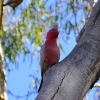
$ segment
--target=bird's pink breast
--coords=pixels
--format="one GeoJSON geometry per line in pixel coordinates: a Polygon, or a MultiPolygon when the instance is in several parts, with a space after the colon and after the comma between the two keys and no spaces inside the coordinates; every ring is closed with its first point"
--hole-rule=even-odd
{"type": "Polygon", "coordinates": [[[56,43],[49,43],[51,44],[46,44],[45,47],[45,52],[46,60],[48,63],[48,64],[52,65],[58,62],[59,61],[60,53],[59,49],[56,43]]]}

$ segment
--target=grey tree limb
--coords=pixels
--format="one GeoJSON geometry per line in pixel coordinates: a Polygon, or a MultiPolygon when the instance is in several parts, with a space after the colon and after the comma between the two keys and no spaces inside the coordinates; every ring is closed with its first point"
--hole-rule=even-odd
{"type": "Polygon", "coordinates": [[[69,55],[64,59],[60,62],[58,63],[48,70],[47,71],[44,76],[43,83],[42,87],[36,99],[37,100],[82,100],[85,95],[93,84],[94,84],[95,80],[97,80],[99,76],[100,70],[100,0],[98,0],[98,1],[95,6],[94,5],[93,11],[88,21],[86,22],[84,32],[77,44],[69,55]]]}

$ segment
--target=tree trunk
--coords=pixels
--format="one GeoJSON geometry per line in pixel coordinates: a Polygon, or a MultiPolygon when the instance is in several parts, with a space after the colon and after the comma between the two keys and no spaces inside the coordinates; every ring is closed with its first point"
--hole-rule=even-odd
{"type": "Polygon", "coordinates": [[[82,100],[86,93],[87,93],[91,86],[98,77],[100,72],[100,0],[98,0],[98,1],[93,9],[93,11],[88,21],[87,21],[83,30],[83,34],[82,36],[75,47],[69,55],[62,61],[55,65],[47,71],[44,77],[44,79],[42,87],[36,99],[37,100],[82,100]]]}
{"type": "MultiPolygon", "coordinates": [[[[5,71],[3,63],[4,63],[4,56],[1,44],[1,36],[0,38],[0,100],[7,100],[6,87],[6,77],[5,79],[6,75],[5,77],[5,71]]],[[[3,5],[4,0],[0,0],[0,34],[2,34],[2,20],[3,12],[3,8],[2,3],[3,5]]]]}
{"type": "Polygon", "coordinates": [[[1,45],[1,40],[0,42],[0,100],[7,100],[6,87],[6,81],[5,74],[5,70],[3,65],[4,59],[3,51],[1,45]]]}
{"type": "Polygon", "coordinates": [[[0,34],[1,32],[2,20],[3,12],[3,8],[2,3],[3,5],[4,0],[0,0],[0,34]]]}

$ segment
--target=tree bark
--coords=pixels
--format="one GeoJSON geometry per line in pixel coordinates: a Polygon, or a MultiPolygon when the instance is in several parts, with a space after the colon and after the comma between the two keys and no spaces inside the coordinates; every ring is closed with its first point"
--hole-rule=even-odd
{"type": "MultiPolygon", "coordinates": [[[[7,100],[6,86],[6,79],[4,65],[4,57],[3,50],[1,44],[1,37],[0,39],[0,100],[7,100]]],[[[0,36],[2,33],[2,22],[3,12],[3,8],[2,3],[3,5],[4,0],[1,0],[0,3],[0,36]]]]}
{"type": "Polygon", "coordinates": [[[36,99],[37,100],[82,100],[86,93],[87,93],[91,86],[94,82],[99,77],[100,69],[100,0],[98,0],[98,1],[93,9],[92,13],[89,19],[86,23],[84,29],[83,34],[79,40],[77,44],[72,51],[65,59],[58,63],[48,70],[47,71],[45,74],[44,79],[42,87],[36,99]]]}
{"type": "Polygon", "coordinates": [[[7,100],[6,87],[6,80],[5,71],[3,63],[4,63],[4,58],[3,51],[1,45],[1,40],[0,42],[0,100],[7,100]]]}
{"type": "Polygon", "coordinates": [[[2,20],[3,12],[3,8],[2,3],[3,5],[4,0],[0,0],[0,32],[1,32],[2,20]]]}

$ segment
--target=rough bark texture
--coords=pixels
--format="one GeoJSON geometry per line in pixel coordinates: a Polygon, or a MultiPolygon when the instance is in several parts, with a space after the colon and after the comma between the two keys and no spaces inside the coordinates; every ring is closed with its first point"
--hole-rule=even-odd
{"type": "Polygon", "coordinates": [[[55,65],[47,71],[44,77],[44,81],[41,89],[36,99],[37,100],[82,100],[84,96],[87,92],[95,80],[97,79],[98,73],[100,73],[100,0],[98,0],[98,1],[94,8],[93,7],[93,11],[89,19],[86,23],[85,28],[83,32],[84,32],[82,36],[77,44],[70,54],[62,61],[55,65]]]}
{"type": "Polygon", "coordinates": [[[6,78],[5,74],[5,70],[3,65],[4,59],[3,51],[1,45],[1,40],[0,42],[0,100],[7,100],[6,87],[6,80],[5,76],[6,78]]]}
{"type": "MultiPolygon", "coordinates": [[[[0,40],[0,100],[7,100],[6,86],[6,81],[5,70],[3,64],[4,60],[4,56],[3,51],[1,45],[1,38],[0,40]]],[[[2,34],[2,22],[3,12],[3,8],[2,3],[3,5],[4,0],[0,0],[0,34],[2,34]]]]}
{"type": "Polygon", "coordinates": [[[2,20],[3,12],[3,8],[2,3],[3,5],[4,0],[0,0],[0,34],[1,32],[2,20]]]}

